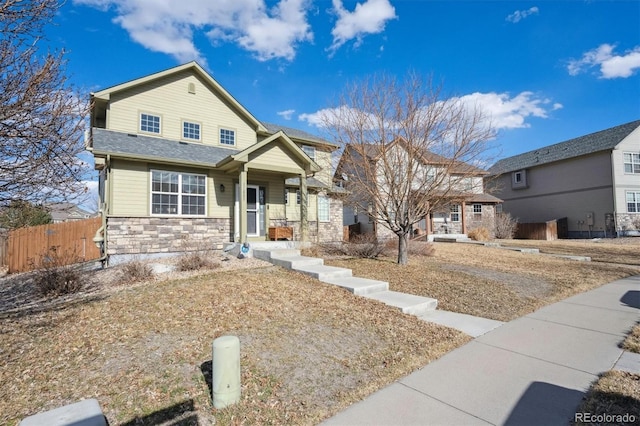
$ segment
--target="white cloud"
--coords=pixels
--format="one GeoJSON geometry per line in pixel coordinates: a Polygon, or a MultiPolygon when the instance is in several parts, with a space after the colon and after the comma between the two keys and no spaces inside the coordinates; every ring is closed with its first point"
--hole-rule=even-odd
{"type": "Polygon", "coordinates": [[[114,8],[117,14],[114,22],[122,26],[130,35],[132,39],[150,50],[170,54],[182,63],[194,59],[206,65],[206,60],[194,43],[194,32],[204,32],[213,44],[232,42],[253,53],[258,60],[264,61],[275,58],[291,60],[295,57],[296,49],[299,44],[313,39],[313,34],[307,21],[307,16],[310,0],[281,0],[273,7],[267,8],[264,0],[182,0],[178,1],[162,0],[74,0],[74,4],[83,4],[103,10],[114,8]]]}
{"type": "Polygon", "coordinates": [[[636,70],[640,69],[640,46],[637,46],[631,50],[626,51],[624,55],[620,55],[614,54],[615,45],[605,44],[586,52],[580,60],[570,60],[567,69],[570,75],[575,76],[587,69],[595,67],[599,67],[600,74],[599,78],[607,79],[620,78],[626,78],[632,76],[636,70]]]}
{"type": "Polygon", "coordinates": [[[563,108],[562,104],[558,103],[551,105],[551,100],[544,98],[537,97],[533,92],[525,91],[511,98],[508,93],[478,93],[478,92],[460,97],[459,100],[470,107],[478,106],[491,121],[491,124],[495,130],[519,128],[531,127],[525,120],[530,117],[547,118],[549,110],[555,110],[563,108]]]}
{"type": "MultiPolygon", "coordinates": [[[[491,126],[496,130],[520,128],[527,128],[531,125],[525,120],[530,117],[547,118],[549,111],[557,110],[563,107],[560,103],[551,103],[550,99],[538,97],[532,92],[524,91],[512,98],[508,93],[478,93],[478,92],[452,99],[461,102],[470,109],[478,107],[490,122],[491,126]]],[[[323,109],[316,112],[299,115],[298,119],[314,126],[321,127],[325,116],[335,117],[341,114],[353,114],[349,108],[335,109],[323,109]]]]}
{"type": "Polygon", "coordinates": [[[278,115],[282,117],[286,120],[291,120],[292,116],[295,111],[294,109],[290,109],[288,110],[277,112],[277,116],[278,115]]]}
{"type": "Polygon", "coordinates": [[[527,10],[517,11],[516,11],[509,15],[505,18],[507,22],[517,23],[523,19],[524,19],[529,16],[534,14],[538,14],[539,10],[538,7],[532,7],[527,10]]]}
{"type": "Polygon", "coordinates": [[[332,31],[333,43],[328,51],[333,52],[350,40],[355,39],[355,43],[356,47],[361,44],[364,36],[368,34],[375,34],[383,31],[388,20],[397,19],[394,7],[390,4],[389,0],[366,0],[362,3],[357,3],[353,12],[347,11],[344,7],[342,0],[333,0],[333,10],[338,18],[336,23],[332,31]]]}
{"type": "Polygon", "coordinates": [[[298,118],[301,121],[307,122],[309,125],[321,128],[323,125],[323,121],[325,117],[335,116],[340,110],[336,108],[326,108],[317,111],[313,113],[304,113],[299,115],[298,118]]]}

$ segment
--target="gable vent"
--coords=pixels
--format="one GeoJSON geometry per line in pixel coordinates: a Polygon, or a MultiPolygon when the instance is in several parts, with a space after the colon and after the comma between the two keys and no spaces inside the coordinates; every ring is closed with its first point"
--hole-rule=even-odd
{"type": "Polygon", "coordinates": [[[189,84],[188,82],[188,93],[193,94],[197,93],[196,92],[196,88],[194,83],[190,82],[189,84]]]}

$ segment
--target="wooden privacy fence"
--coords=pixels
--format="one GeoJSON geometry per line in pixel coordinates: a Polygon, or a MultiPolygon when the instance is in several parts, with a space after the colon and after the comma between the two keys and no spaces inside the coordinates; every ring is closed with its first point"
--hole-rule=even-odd
{"type": "Polygon", "coordinates": [[[568,225],[567,218],[563,218],[540,223],[518,223],[515,238],[520,239],[543,240],[555,240],[561,238],[567,238],[568,231],[567,226],[568,225]]]}
{"type": "Polygon", "coordinates": [[[8,237],[5,235],[0,235],[0,267],[4,267],[8,265],[8,237]]]}
{"type": "Polygon", "coordinates": [[[59,257],[56,260],[67,264],[99,259],[100,251],[93,242],[93,237],[102,224],[101,217],[84,220],[37,226],[18,229],[9,232],[7,249],[8,255],[7,265],[10,273],[22,272],[30,270],[33,264],[38,264],[44,255],[51,256],[50,250],[53,246],[59,257]]]}
{"type": "Polygon", "coordinates": [[[349,225],[347,226],[343,226],[343,241],[346,242],[350,241],[351,238],[355,235],[361,234],[360,233],[360,223],[356,223],[356,224],[349,225]]]}

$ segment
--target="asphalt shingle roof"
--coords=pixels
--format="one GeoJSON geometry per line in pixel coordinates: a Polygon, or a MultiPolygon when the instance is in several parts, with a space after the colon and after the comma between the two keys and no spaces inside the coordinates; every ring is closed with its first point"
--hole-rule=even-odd
{"type": "Polygon", "coordinates": [[[640,120],[631,122],[559,143],[503,159],[495,163],[489,170],[489,174],[496,175],[529,168],[531,167],[577,157],[602,151],[614,149],[617,145],[633,131],[640,126],[640,120]]]}
{"type": "Polygon", "coordinates": [[[193,163],[195,165],[213,166],[223,159],[239,152],[238,150],[209,146],[197,143],[187,143],[147,136],[124,133],[97,128],[93,128],[93,149],[95,153],[106,154],[119,154],[131,157],[143,157],[149,159],[156,159],[160,161],[172,161],[193,163]]]}
{"type": "Polygon", "coordinates": [[[262,122],[262,125],[272,134],[274,134],[281,130],[288,136],[291,138],[302,139],[316,142],[333,146],[337,146],[328,141],[310,133],[297,129],[276,124],[270,123],[262,122]]]}

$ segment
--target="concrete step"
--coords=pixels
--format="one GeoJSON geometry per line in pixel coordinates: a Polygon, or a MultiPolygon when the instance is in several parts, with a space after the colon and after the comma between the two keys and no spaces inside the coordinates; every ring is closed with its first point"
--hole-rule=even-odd
{"type": "Polygon", "coordinates": [[[389,287],[388,282],[381,281],[357,277],[333,277],[322,281],[327,283],[336,285],[344,288],[356,295],[365,295],[378,292],[387,291],[389,287]]]}
{"type": "Polygon", "coordinates": [[[419,296],[392,291],[384,291],[381,292],[364,295],[365,297],[377,300],[399,309],[404,313],[420,316],[436,309],[437,305],[437,300],[435,299],[419,296]]]}
{"type": "Polygon", "coordinates": [[[270,262],[272,257],[276,257],[280,258],[292,256],[300,256],[300,250],[294,249],[290,249],[282,248],[278,249],[264,248],[253,248],[253,257],[270,262]]]}
{"type": "Polygon", "coordinates": [[[283,267],[287,269],[292,269],[296,270],[301,267],[315,265],[324,265],[324,260],[320,258],[301,256],[291,256],[281,257],[273,253],[272,252],[270,262],[275,265],[283,267]]]}
{"type": "Polygon", "coordinates": [[[419,316],[419,318],[425,321],[435,323],[459,330],[475,338],[480,336],[504,324],[503,322],[464,314],[440,310],[435,310],[419,316]]]}
{"type": "Polygon", "coordinates": [[[294,268],[294,270],[310,276],[324,282],[329,279],[340,277],[352,277],[352,270],[344,268],[328,266],[324,265],[304,265],[299,267],[294,268]]]}

